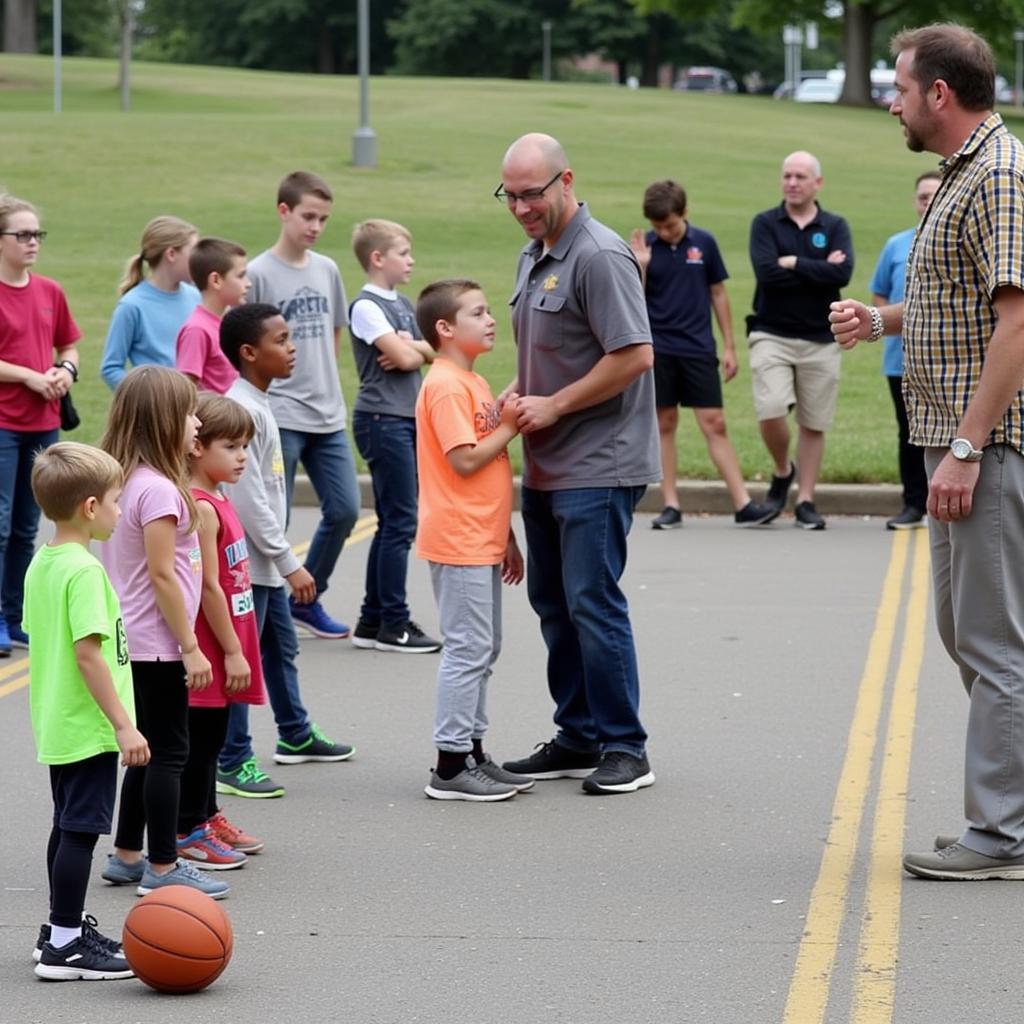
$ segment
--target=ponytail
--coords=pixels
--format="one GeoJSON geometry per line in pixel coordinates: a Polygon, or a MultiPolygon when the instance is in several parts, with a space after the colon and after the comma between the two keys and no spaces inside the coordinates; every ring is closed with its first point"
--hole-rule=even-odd
{"type": "Polygon", "coordinates": [[[175,216],[161,215],[150,221],[144,229],[140,243],[139,253],[133,256],[126,265],[123,277],[119,285],[119,295],[123,295],[144,280],[144,264],[148,264],[151,270],[156,268],[167,249],[184,247],[192,237],[198,234],[197,229],[189,223],[175,216]]]}

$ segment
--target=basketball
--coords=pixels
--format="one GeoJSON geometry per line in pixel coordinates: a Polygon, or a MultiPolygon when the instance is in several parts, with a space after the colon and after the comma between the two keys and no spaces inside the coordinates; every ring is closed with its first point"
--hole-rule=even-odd
{"type": "Polygon", "coordinates": [[[230,960],[233,948],[233,936],[230,922],[223,910],[212,898],[187,886],[173,885],[155,890],[142,898],[126,916],[123,933],[123,949],[128,962],[138,978],[153,989],[167,993],[186,993],[199,991],[212,983],[223,971],[230,960]]]}

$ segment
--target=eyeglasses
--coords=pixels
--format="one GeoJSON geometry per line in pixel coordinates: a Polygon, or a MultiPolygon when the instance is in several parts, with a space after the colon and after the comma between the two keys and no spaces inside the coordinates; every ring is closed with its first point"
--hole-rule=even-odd
{"type": "Polygon", "coordinates": [[[505,203],[509,206],[513,206],[520,201],[529,204],[535,203],[541,200],[545,192],[566,172],[562,170],[556,173],[542,188],[529,189],[518,194],[503,189],[503,185],[499,184],[493,194],[498,201],[505,203]]]}
{"type": "Polygon", "coordinates": [[[48,233],[44,230],[23,230],[21,231],[0,231],[0,235],[8,235],[14,237],[17,242],[24,245],[34,240],[41,242],[45,240],[48,233]]]}

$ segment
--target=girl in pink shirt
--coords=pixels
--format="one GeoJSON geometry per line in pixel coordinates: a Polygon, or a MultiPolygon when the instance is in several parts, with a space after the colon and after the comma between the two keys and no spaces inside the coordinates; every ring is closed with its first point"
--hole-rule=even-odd
{"type": "Polygon", "coordinates": [[[126,479],[121,499],[122,518],[118,529],[103,546],[101,557],[120,600],[131,666],[139,729],[150,738],[151,760],[146,767],[125,770],[114,851],[102,876],[113,882],[137,882],[140,896],[165,885],[184,884],[216,897],[227,895],[230,887],[207,879],[187,863],[178,861],[176,837],[181,777],[188,753],[188,693],[208,688],[212,681],[211,664],[200,649],[194,628],[203,580],[196,504],[188,488],[187,461],[199,426],[194,385],[180,373],[167,367],[145,366],[130,370],[116,390],[101,446],[122,464],[126,479]],[[142,856],[144,831],[148,833],[148,862],[142,856]]]}

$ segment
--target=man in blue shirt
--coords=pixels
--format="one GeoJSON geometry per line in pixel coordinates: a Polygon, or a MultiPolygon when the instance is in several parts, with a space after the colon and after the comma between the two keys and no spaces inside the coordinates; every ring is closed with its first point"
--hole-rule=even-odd
{"type": "Polygon", "coordinates": [[[737,458],[726,431],[716,345],[711,323],[712,308],[723,338],[723,365],[727,383],[738,371],[729,302],[724,283],[728,275],[713,235],[687,222],[687,194],[678,182],[667,180],[653,183],[645,191],[642,211],[654,229],[646,233],[638,229],[632,233],[631,247],[644,275],[645,293],[655,352],[654,377],[662,469],[663,510],[651,524],[660,531],[681,525],[677,485],[677,450],[678,406],[692,406],[711,458],[726,484],[733,506],[736,525],[753,526],[772,521],[781,510],[756,504],[750,499],[737,458]]]}
{"type": "MultiPolygon", "coordinates": [[[[924,525],[928,488],[923,448],[910,443],[908,419],[902,390],[903,366],[902,338],[899,334],[884,338],[883,374],[887,377],[898,423],[900,476],[903,488],[903,511],[886,522],[887,529],[910,529],[924,525]]],[[[903,302],[907,258],[916,232],[916,226],[891,236],[884,246],[870,284],[876,306],[903,302]]],[[[924,214],[941,182],[941,174],[937,171],[928,171],[917,177],[915,203],[919,221],[924,214]]]]}

